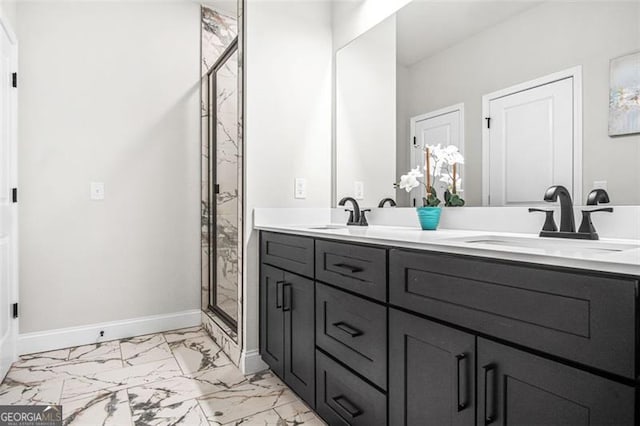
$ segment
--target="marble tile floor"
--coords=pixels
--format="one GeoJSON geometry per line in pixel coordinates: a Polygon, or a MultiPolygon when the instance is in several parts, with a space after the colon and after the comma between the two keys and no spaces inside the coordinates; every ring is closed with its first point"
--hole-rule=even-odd
{"type": "Polygon", "coordinates": [[[325,425],[282,381],[268,371],[244,377],[202,328],[196,327],[161,333],[23,356],[13,365],[0,387],[0,405],[62,404],[65,425],[111,425],[116,426],[141,425],[325,425]]]}

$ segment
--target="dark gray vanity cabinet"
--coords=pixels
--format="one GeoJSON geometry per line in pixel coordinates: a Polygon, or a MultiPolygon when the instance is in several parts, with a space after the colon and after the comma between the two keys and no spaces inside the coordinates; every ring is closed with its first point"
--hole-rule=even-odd
{"type": "Polygon", "coordinates": [[[561,425],[584,426],[607,425],[634,425],[634,387],[621,384],[557,362],[552,361],[478,337],[477,355],[478,407],[477,425],[561,425]]]}
{"type": "Polygon", "coordinates": [[[639,285],[637,277],[441,253],[360,244],[262,232],[261,236],[260,343],[262,357],[281,378],[316,410],[329,425],[379,425],[406,426],[429,425],[589,425],[637,425],[640,360],[636,359],[640,340],[639,285]]]}
{"type": "Polygon", "coordinates": [[[277,375],[311,406],[315,407],[315,364],[314,311],[314,280],[262,263],[261,267],[260,290],[260,351],[263,359],[277,375]]]}
{"type": "Polygon", "coordinates": [[[284,282],[284,272],[280,270],[267,265],[262,265],[261,269],[260,288],[260,349],[262,358],[269,366],[274,373],[281,377],[284,377],[284,340],[285,336],[284,327],[284,313],[282,309],[282,286],[284,282]]]}
{"type": "Polygon", "coordinates": [[[387,307],[317,282],[316,287],[316,345],[360,374],[382,389],[387,389],[387,307]]]}
{"type": "Polygon", "coordinates": [[[472,426],[475,421],[475,336],[421,318],[395,309],[389,309],[389,424],[413,426],[432,425],[472,426]]]}
{"type": "Polygon", "coordinates": [[[491,260],[444,254],[395,249],[390,251],[389,296],[391,304],[463,327],[632,379],[636,379],[636,298],[637,280],[569,270],[545,268],[539,265],[506,263],[491,260]]]}
{"type": "Polygon", "coordinates": [[[332,426],[336,425],[345,426],[382,426],[387,424],[387,404],[386,395],[331,358],[318,351],[317,356],[317,401],[316,410],[320,416],[332,426]]]}
{"type": "Polygon", "coordinates": [[[386,249],[352,244],[348,244],[318,240],[316,244],[316,256],[315,275],[316,279],[382,302],[386,302],[387,290],[387,254],[386,249]]]}

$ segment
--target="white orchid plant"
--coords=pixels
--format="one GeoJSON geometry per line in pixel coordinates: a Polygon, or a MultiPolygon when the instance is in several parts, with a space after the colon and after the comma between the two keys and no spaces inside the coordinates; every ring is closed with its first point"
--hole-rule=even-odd
{"type": "Polygon", "coordinates": [[[420,149],[424,152],[425,162],[423,169],[426,175],[426,182],[419,179],[425,176],[420,169],[420,166],[410,170],[407,174],[401,176],[401,181],[395,185],[409,193],[410,192],[421,185],[425,187],[426,197],[423,197],[423,205],[426,207],[435,207],[441,205],[441,201],[437,196],[437,194],[431,182],[438,180],[443,183],[446,187],[444,194],[445,206],[464,206],[465,202],[457,192],[461,191],[462,181],[459,172],[459,165],[464,164],[464,158],[457,146],[451,145],[443,147],[439,144],[437,145],[427,145],[420,149]]]}

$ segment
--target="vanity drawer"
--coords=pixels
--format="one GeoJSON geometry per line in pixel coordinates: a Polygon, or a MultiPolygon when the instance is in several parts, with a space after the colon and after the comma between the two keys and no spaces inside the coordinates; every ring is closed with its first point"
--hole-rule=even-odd
{"type": "Polygon", "coordinates": [[[552,270],[532,264],[521,265],[501,263],[490,260],[394,249],[390,253],[390,284],[389,295],[391,304],[458,325],[629,378],[635,378],[636,371],[635,360],[636,323],[635,308],[637,280],[602,276],[568,270],[552,270]]]}
{"type": "Polygon", "coordinates": [[[316,411],[330,425],[341,425],[366,426],[385,425],[387,421],[387,409],[386,396],[369,384],[318,350],[316,356],[316,411]]]}
{"type": "Polygon", "coordinates": [[[313,278],[314,262],[314,240],[310,238],[291,235],[266,232],[261,232],[261,250],[260,257],[262,262],[302,275],[313,278]]]}
{"type": "Polygon", "coordinates": [[[378,304],[322,284],[316,283],[316,344],[348,366],[385,390],[387,383],[386,371],[387,367],[387,328],[386,324],[387,308],[378,304]]]}
{"type": "Polygon", "coordinates": [[[357,293],[386,303],[386,249],[369,247],[350,244],[337,243],[318,240],[316,244],[316,279],[357,293]]]}

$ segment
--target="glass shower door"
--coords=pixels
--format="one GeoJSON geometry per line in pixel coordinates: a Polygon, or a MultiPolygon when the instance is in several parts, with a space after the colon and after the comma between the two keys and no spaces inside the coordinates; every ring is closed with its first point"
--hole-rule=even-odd
{"type": "Polygon", "coordinates": [[[236,331],[238,318],[238,288],[241,280],[239,250],[242,207],[240,194],[242,171],[242,163],[238,143],[239,138],[238,81],[238,52],[236,39],[209,73],[209,160],[211,213],[210,233],[210,308],[230,326],[236,331]]]}

